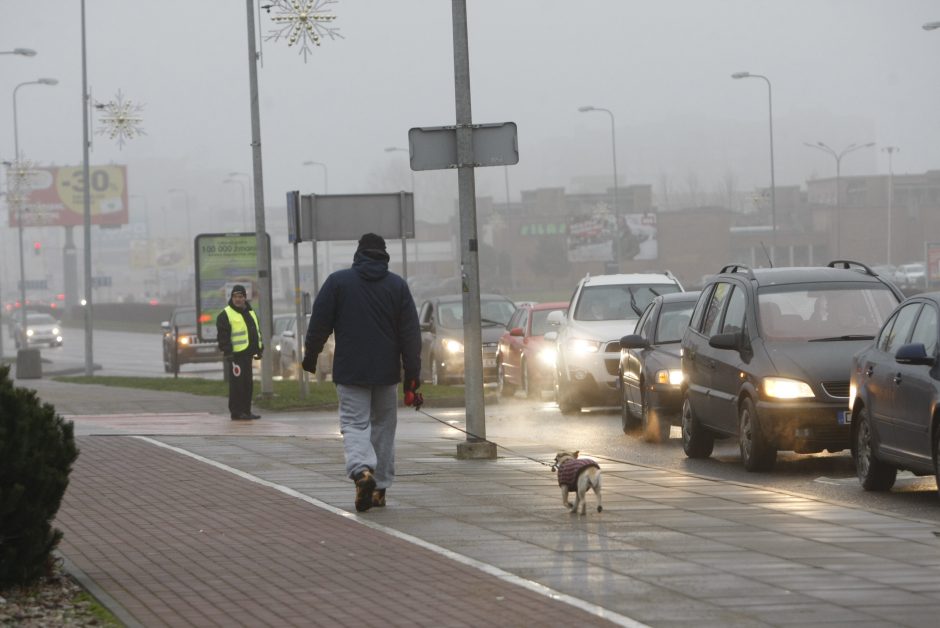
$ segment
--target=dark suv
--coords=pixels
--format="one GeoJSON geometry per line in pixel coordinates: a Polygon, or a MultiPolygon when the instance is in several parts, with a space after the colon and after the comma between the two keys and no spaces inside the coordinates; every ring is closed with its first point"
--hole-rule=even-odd
{"type": "Polygon", "coordinates": [[[727,266],[705,283],[682,341],[682,367],[685,380],[681,421],[683,446],[687,457],[703,458],[711,455],[715,438],[739,437],[742,463],[748,471],[772,470],[778,449],[804,453],[842,450],[850,446],[849,379],[852,356],[871,342],[881,325],[904,297],[896,287],[860,263],[840,260],[823,267],[802,267],[755,269],[739,264],[727,266]]]}
{"type": "Polygon", "coordinates": [[[170,373],[177,373],[181,364],[191,363],[223,362],[223,356],[215,341],[204,342],[199,340],[197,333],[196,308],[191,306],[177,307],[173,312],[170,320],[160,323],[163,330],[163,360],[165,372],[170,373]]]}

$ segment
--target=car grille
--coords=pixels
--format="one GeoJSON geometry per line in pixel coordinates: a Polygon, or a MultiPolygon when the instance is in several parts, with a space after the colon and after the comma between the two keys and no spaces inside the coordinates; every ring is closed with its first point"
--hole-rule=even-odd
{"type": "Polygon", "coordinates": [[[849,398],[849,389],[850,385],[848,380],[842,380],[844,381],[824,382],[821,383],[823,390],[832,397],[839,398],[849,398]]]}

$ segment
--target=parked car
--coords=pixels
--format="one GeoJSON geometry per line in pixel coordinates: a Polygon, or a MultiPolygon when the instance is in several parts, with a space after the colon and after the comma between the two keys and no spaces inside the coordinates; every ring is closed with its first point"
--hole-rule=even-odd
{"type": "MultiPolygon", "coordinates": [[[[419,309],[419,320],[422,336],[422,377],[430,380],[432,384],[464,383],[463,297],[459,294],[451,295],[434,297],[423,302],[419,309]]],[[[483,373],[483,382],[496,382],[498,369],[496,357],[499,339],[516,308],[514,303],[504,296],[492,294],[480,294],[483,373]]]]}
{"type": "Polygon", "coordinates": [[[518,388],[528,397],[534,397],[544,390],[552,389],[555,364],[555,342],[546,342],[542,336],[552,328],[547,318],[551,312],[565,312],[569,306],[567,302],[534,303],[528,302],[518,305],[499,341],[497,356],[497,387],[500,395],[508,397],[513,395],[518,388]]]}
{"type": "Polygon", "coordinates": [[[50,314],[38,312],[27,312],[25,328],[22,323],[22,314],[18,312],[14,324],[13,332],[14,342],[17,349],[30,347],[42,344],[52,347],[61,346],[63,342],[61,323],[50,314]]]}
{"type": "Polygon", "coordinates": [[[222,362],[223,356],[216,341],[202,341],[198,338],[197,331],[196,308],[191,306],[175,308],[169,321],[164,321],[160,324],[163,331],[163,361],[165,372],[170,373],[178,372],[179,367],[184,364],[193,363],[199,363],[222,362]]]}
{"type": "Polygon", "coordinates": [[[554,313],[549,316],[549,321],[558,324],[556,343],[557,356],[554,385],[557,402],[562,413],[567,415],[579,413],[584,406],[596,405],[616,406],[621,401],[618,380],[620,357],[620,338],[635,327],[636,322],[650,302],[657,296],[682,291],[681,283],[668,271],[664,273],[648,273],[587,276],[578,283],[566,314],[554,313]]]}
{"type": "Polygon", "coordinates": [[[271,353],[272,369],[274,377],[282,374],[281,367],[281,350],[285,340],[282,336],[283,331],[286,329],[290,321],[295,318],[295,314],[280,314],[274,316],[272,322],[272,336],[269,342],[265,343],[266,346],[271,353]]]}
{"type": "Polygon", "coordinates": [[[925,284],[926,270],[926,265],[922,262],[902,264],[897,267],[896,276],[896,282],[903,287],[910,288],[924,288],[925,284]]]}
{"type": "Polygon", "coordinates": [[[667,294],[655,298],[638,321],[634,332],[621,338],[620,367],[621,407],[622,425],[624,433],[640,425],[645,440],[655,442],[668,441],[672,424],[679,424],[681,415],[683,377],[681,367],[680,343],[699,295],[698,291],[667,294]]]}
{"type": "Polygon", "coordinates": [[[849,372],[852,356],[871,342],[878,330],[904,296],[894,285],[858,262],[839,261],[822,267],[752,269],[740,264],[726,266],[702,290],[681,344],[683,376],[682,439],[686,455],[692,458],[710,457],[715,438],[739,437],[742,462],[748,471],[769,471],[775,464],[778,450],[791,450],[799,453],[838,452],[850,446],[849,395],[849,372]]]}
{"type": "Polygon", "coordinates": [[[940,293],[934,292],[911,297],[904,301],[886,321],[872,344],[857,354],[852,361],[850,388],[852,453],[861,487],[869,491],[887,490],[893,487],[898,469],[908,470],[919,475],[935,474],[940,487],[940,419],[936,410],[940,405],[940,375],[937,371],[940,328],[940,293]]]}
{"type": "MultiPolygon", "coordinates": [[[[310,320],[309,314],[305,320],[300,341],[301,352],[299,355],[295,344],[296,326],[296,317],[291,317],[281,334],[280,371],[284,378],[297,379],[302,370],[301,363],[306,330],[310,320]]],[[[317,368],[315,377],[318,382],[322,382],[332,375],[333,358],[335,347],[334,337],[331,333],[317,359],[317,368]]]]}

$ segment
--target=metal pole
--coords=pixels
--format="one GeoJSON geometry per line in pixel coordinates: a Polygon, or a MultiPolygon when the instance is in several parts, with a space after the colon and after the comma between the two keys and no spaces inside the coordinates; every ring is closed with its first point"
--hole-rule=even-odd
{"type": "Polygon", "coordinates": [[[306,399],[307,390],[305,372],[299,364],[303,356],[304,340],[301,336],[301,332],[303,328],[303,315],[301,305],[301,293],[299,275],[299,242],[295,241],[292,245],[293,250],[294,278],[295,310],[295,351],[294,355],[298,357],[298,364],[293,365],[297,368],[300,399],[306,399]]]}
{"type": "Polygon", "coordinates": [[[25,194],[24,187],[26,175],[20,157],[18,142],[17,102],[16,95],[19,88],[36,82],[28,82],[17,85],[13,91],[14,150],[14,174],[16,182],[16,191],[15,198],[17,210],[18,248],[19,257],[21,322],[24,333],[26,328],[26,296],[25,269],[23,245],[23,212],[22,208],[25,194]]]}
{"type": "Polygon", "coordinates": [[[842,153],[835,156],[836,162],[836,214],[837,220],[836,257],[841,259],[841,242],[842,220],[841,197],[840,173],[842,153]]]}
{"type": "Polygon", "coordinates": [[[761,76],[767,82],[768,90],[769,122],[770,158],[771,193],[772,242],[771,259],[771,265],[776,261],[777,237],[776,198],[775,191],[774,145],[773,142],[773,124],[772,101],[772,88],[770,80],[766,77],[761,76]]]}
{"type": "MultiPolygon", "coordinates": [[[[251,121],[255,217],[255,230],[257,246],[256,264],[258,268],[258,283],[261,300],[259,325],[263,328],[263,342],[270,342],[272,333],[273,305],[271,290],[268,243],[265,230],[260,122],[257,70],[258,59],[255,43],[255,27],[253,9],[254,0],[246,0],[251,121]]],[[[271,351],[264,351],[261,363],[262,398],[270,398],[273,394],[271,351]]]]}
{"type": "Polygon", "coordinates": [[[892,240],[893,206],[894,181],[893,178],[893,154],[901,149],[895,146],[888,146],[881,149],[888,154],[889,164],[888,206],[887,225],[887,249],[886,264],[890,266],[892,257],[892,240]]]}
{"type": "Polygon", "coordinates": [[[466,423],[468,434],[464,447],[458,447],[458,456],[495,458],[495,446],[486,441],[482,368],[482,348],[477,228],[476,219],[474,161],[466,4],[466,0],[452,0],[457,156],[463,313],[466,423]]]}
{"type": "Polygon", "coordinates": [[[618,179],[616,149],[615,118],[611,110],[604,109],[610,117],[611,123],[612,156],[613,170],[613,197],[614,212],[616,223],[614,247],[613,252],[616,271],[620,273],[621,267],[621,232],[622,226],[620,206],[618,200],[618,179]]]}
{"type": "Polygon", "coordinates": [[[91,214],[89,162],[89,116],[88,107],[90,98],[87,85],[87,59],[85,5],[85,0],[81,0],[82,83],[83,155],[83,235],[84,257],[84,289],[85,301],[84,306],[85,338],[85,377],[93,376],[93,320],[91,238],[91,214]]]}

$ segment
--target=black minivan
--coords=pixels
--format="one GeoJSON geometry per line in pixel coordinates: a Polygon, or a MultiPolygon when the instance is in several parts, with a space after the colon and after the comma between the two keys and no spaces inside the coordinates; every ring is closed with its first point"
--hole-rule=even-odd
{"type": "Polygon", "coordinates": [[[892,284],[861,263],[839,260],[822,267],[752,268],[739,264],[726,266],[704,285],[682,341],[683,399],[681,422],[684,453],[693,459],[711,456],[715,438],[738,437],[743,465],[750,471],[767,471],[774,467],[778,450],[791,450],[799,453],[836,452],[850,447],[849,380],[852,356],[869,344],[904,295],[892,284]]]}

